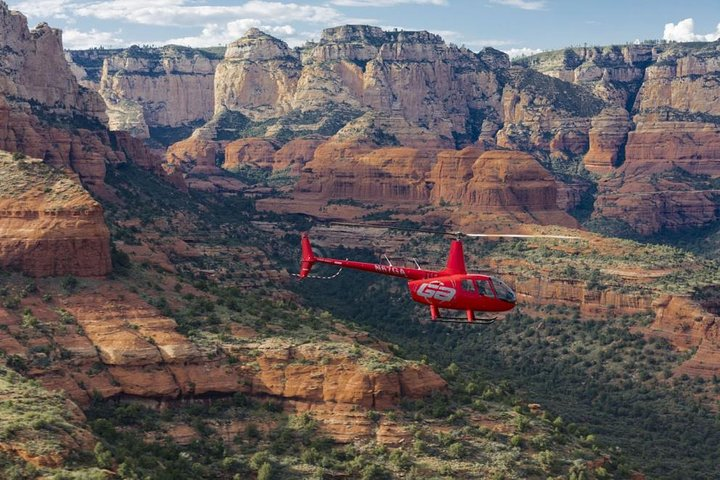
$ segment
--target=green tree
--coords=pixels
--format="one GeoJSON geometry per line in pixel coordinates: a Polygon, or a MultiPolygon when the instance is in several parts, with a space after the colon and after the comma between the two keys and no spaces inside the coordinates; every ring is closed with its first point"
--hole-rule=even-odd
{"type": "Polygon", "coordinates": [[[452,379],[456,378],[460,371],[459,367],[456,363],[452,362],[448,366],[445,370],[448,377],[448,378],[452,379]]]}
{"type": "Polygon", "coordinates": [[[101,468],[108,469],[112,467],[113,463],[113,459],[112,454],[102,443],[98,442],[95,446],[94,453],[96,460],[97,465],[101,468]]]}

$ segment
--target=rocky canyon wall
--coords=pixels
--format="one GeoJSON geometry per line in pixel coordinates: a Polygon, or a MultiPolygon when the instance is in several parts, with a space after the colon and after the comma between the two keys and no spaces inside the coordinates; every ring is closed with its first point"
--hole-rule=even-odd
{"type": "Polygon", "coordinates": [[[14,159],[8,154],[0,151],[0,267],[14,269],[34,277],[71,275],[84,276],[101,276],[111,272],[110,245],[110,233],[104,222],[102,207],[82,187],[76,177],[48,166],[36,159],[14,159]]]}
{"type": "Polygon", "coordinates": [[[222,49],[197,49],[171,45],[158,48],[142,48],[134,46],[127,49],[103,51],[98,50],[70,51],[68,55],[78,80],[98,91],[106,104],[110,130],[126,131],[139,138],[148,138],[152,136],[164,143],[171,143],[189,135],[193,127],[209,119],[212,115],[214,107],[213,85],[215,70],[220,60],[222,49]]]}
{"type": "MultiPolygon", "coordinates": [[[[110,106],[111,125],[169,143],[183,134],[189,137],[171,146],[166,159],[190,176],[214,174],[213,181],[193,181],[204,189],[243,188],[240,184],[222,178],[222,169],[237,170],[247,167],[289,171],[300,178],[300,193],[317,192],[319,183],[325,183],[323,198],[336,200],[356,194],[382,200],[422,203],[465,196],[465,180],[450,192],[451,183],[436,172],[449,172],[446,160],[439,162],[439,152],[471,146],[486,150],[498,147],[529,152],[558,180],[560,210],[573,209],[587,191],[598,190],[593,218],[617,221],[642,234],[707,225],[717,220],[717,102],[718,44],[649,44],[564,49],[521,60],[512,65],[505,54],[488,48],[478,53],[446,43],[439,37],[426,32],[388,32],[370,26],[343,26],[324,30],[320,40],[295,48],[254,28],[228,46],[221,61],[210,53],[176,47],[158,49],[134,48],[112,53],[73,53],[76,62],[101,73],[96,84],[110,106]],[[188,88],[201,92],[191,103],[180,98],[188,88]],[[210,119],[190,136],[190,124],[210,119]],[[339,177],[318,178],[335,171],[339,177]]],[[[473,171],[465,164],[461,176],[473,171]]]]}
{"type": "Polygon", "coordinates": [[[703,227],[718,220],[718,192],[717,183],[720,173],[718,158],[718,142],[720,138],[720,114],[717,100],[720,94],[717,78],[720,67],[720,43],[711,43],[636,45],[617,47],[570,49],[534,57],[527,62],[528,66],[545,74],[587,87],[604,100],[609,106],[593,118],[589,138],[589,149],[584,156],[585,168],[600,175],[594,217],[623,222],[640,234],[653,234],[663,230],[679,230],[690,227],[703,227]]]}
{"type": "Polygon", "coordinates": [[[97,192],[103,192],[106,164],[116,164],[131,160],[146,168],[161,172],[160,157],[154,155],[139,141],[121,132],[115,134],[108,131],[105,104],[98,93],[79,84],[63,53],[61,31],[42,24],[32,30],[28,29],[27,20],[21,13],[10,10],[4,2],[0,2],[0,37],[3,43],[0,53],[0,138],[0,149],[12,152],[20,152],[30,157],[38,158],[53,166],[70,169],[78,173],[84,185],[97,192]]]}

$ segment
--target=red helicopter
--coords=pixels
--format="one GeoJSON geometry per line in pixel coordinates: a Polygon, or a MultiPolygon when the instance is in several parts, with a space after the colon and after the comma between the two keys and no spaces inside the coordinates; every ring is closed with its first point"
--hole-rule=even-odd
{"type": "MultiPolygon", "coordinates": [[[[407,279],[413,301],[430,306],[431,320],[446,323],[466,323],[489,324],[494,322],[496,318],[476,318],[475,313],[502,312],[512,310],[516,303],[516,296],[512,289],[498,278],[489,275],[468,273],[466,269],[462,243],[458,238],[452,241],[446,266],[443,270],[436,271],[388,265],[318,257],[314,255],[308,235],[304,233],[301,238],[302,259],[299,277],[303,279],[308,277],[314,264],[319,263],[407,279]],[[440,309],[465,311],[466,319],[450,317],[442,317],[440,313],[440,309]]],[[[555,235],[487,234],[463,234],[469,237],[491,237],[575,239],[579,237],[555,235]]]]}

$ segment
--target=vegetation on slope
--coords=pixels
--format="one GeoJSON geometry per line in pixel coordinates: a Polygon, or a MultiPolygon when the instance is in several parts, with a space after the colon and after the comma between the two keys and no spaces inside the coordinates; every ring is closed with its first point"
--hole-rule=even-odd
{"type": "MultiPolygon", "coordinates": [[[[454,392],[450,400],[441,395],[429,402],[407,403],[401,411],[386,413],[368,413],[373,421],[388,417],[411,430],[414,441],[402,449],[384,447],[366,441],[344,447],[333,444],[292,426],[298,423],[314,426],[312,419],[289,416],[266,402],[238,397],[213,402],[211,407],[191,406],[192,416],[180,409],[162,414],[148,410],[116,420],[126,406],[99,404],[91,414],[95,430],[124,471],[160,478],[187,467],[186,461],[203,457],[207,460],[190,465],[200,478],[229,478],[263,468],[283,477],[342,474],[357,478],[385,478],[402,475],[406,478],[458,477],[471,478],[543,478],[549,475],[583,471],[598,477],[621,468],[612,462],[590,468],[587,463],[598,459],[592,437],[584,430],[568,430],[554,415],[529,412],[526,399],[518,395],[506,384],[479,378],[473,383],[450,366],[446,373],[454,392]],[[258,425],[273,425],[268,431],[249,426],[230,443],[209,451],[197,444],[182,448],[168,440],[141,449],[138,433],[166,430],[169,425],[190,423],[202,435],[212,436],[223,422],[240,418],[258,425]],[[137,416],[151,425],[132,423],[137,416]],[[157,456],[164,458],[158,468],[157,456]],[[102,423],[108,418],[112,425],[102,423]]],[[[128,242],[149,242],[149,233],[159,230],[166,236],[186,237],[192,231],[194,240],[207,252],[221,247],[225,252],[174,261],[179,273],[176,281],[190,284],[203,295],[184,295],[162,288],[145,289],[146,299],[177,320],[180,330],[196,342],[230,342],[228,326],[238,323],[252,327],[262,336],[291,338],[300,341],[325,342],[326,335],[338,332],[337,317],[315,309],[297,308],[295,299],[281,300],[285,288],[267,281],[259,270],[245,267],[232,252],[234,248],[254,246],[269,254],[286,251],[289,243],[295,246],[295,235],[274,238],[255,230],[249,219],[258,217],[250,203],[238,198],[221,199],[193,192],[188,196],[168,191],[157,180],[129,167],[110,172],[108,179],[125,202],[124,208],[107,207],[115,238],[128,242]],[[179,214],[192,216],[187,225],[174,222],[179,214]],[[137,217],[144,228],[124,227],[137,217]],[[241,287],[251,281],[252,289],[241,287]],[[214,301],[204,300],[207,293],[214,301]]],[[[129,263],[117,277],[131,286],[160,285],[166,274],[151,267],[129,263]]],[[[357,360],[376,370],[394,367],[386,359],[374,358],[370,350],[358,343],[346,346],[348,356],[355,356],[358,349],[363,353],[357,360]]]]}
{"type": "MultiPolygon", "coordinates": [[[[694,396],[695,389],[707,393],[707,387],[685,377],[670,380],[672,369],[686,358],[663,341],[645,339],[642,335],[631,333],[628,328],[645,324],[648,317],[622,317],[609,314],[603,322],[584,319],[576,309],[547,307],[543,313],[519,312],[492,326],[471,330],[417,322],[429,315],[423,308],[416,308],[404,293],[405,287],[396,281],[349,272],[319,290],[306,283],[297,287],[309,303],[326,305],[336,315],[353,321],[380,337],[401,345],[399,353],[409,358],[429,359],[434,367],[441,370],[455,364],[469,381],[504,381],[562,416],[563,421],[593,432],[601,444],[621,448],[614,453],[621,458],[618,474],[635,468],[654,478],[715,478],[717,450],[710,445],[720,445],[719,426],[720,418],[712,409],[711,399],[694,396]]],[[[341,258],[370,258],[367,251],[339,250],[331,253],[341,258]]],[[[710,390],[720,394],[720,386],[714,385],[710,390]]]]}

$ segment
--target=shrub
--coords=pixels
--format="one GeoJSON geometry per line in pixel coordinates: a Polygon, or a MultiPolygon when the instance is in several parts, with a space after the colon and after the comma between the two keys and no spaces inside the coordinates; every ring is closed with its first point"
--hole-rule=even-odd
{"type": "Polygon", "coordinates": [[[534,456],[536,460],[546,472],[551,471],[554,465],[555,461],[555,454],[551,451],[547,450],[543,450],[538,453],[534,456]]]}
{"type": "Polygon", "coordinates": [[[258,468],[257,480],[271,480],[273,477],[273,468],[270,462],[266,462],[261,465],[259,469],[258,468]]]}
{"type": "Polygon", "coordinates": [[[517,429],[517,431],[522,432],[526,431],[528,429],[530,422],[528,418],[522,415],[517,417],[515,421],[515,425],[517,429]]]}
{"type": "Polygon", "coordinates": [[[113,460],[111,452],[101,443],[99,441],[94,448],[94,453],[97,465],[101,468],[108,469],[112,467],[113,460]]]}
{"type": "Polygon", "coordinates": [[[271,459],[271,454],[267,451],[259,451],[251,456],[249,462],[250,468],[258,472],[262,466],[270,463],[271,459]]]}
{"type": "Polygon", "coordinates": [[[413,451],[417,454],[421,454],[425,453],[427,449],[427,445],[425,441],[418,439],[416,439],[413,443],[412,448],[413,446],[413,451]]]}
{"type": "Polygon", "coordinates": [[[459,373],[460,370],[457,364],[453,362],[454,363],[450,363],[446,369],[446,374],[450,380],[456,378],[459,373]]]}
{"type": "Polygon", "coordinates": [[[447,452],[451,458],[459,459],[463,457],[465,453],[465,450],[463,444],[459,442],[456,442],[449,445],[447,452]]]}
{"type": "Polygon", "coordinates": [[[361,478],[363,480],[384,480],[390,478],[390,476],[386,470],[378,464],[368,464],[362,469],[361,478]]]}
{"type": "Polygon", "coordinates": [[[73,276],[66,276],[61,282],[61,287],[68,293],[73,293],[77,288],[79,284],[78,279],[73,276]]]}

